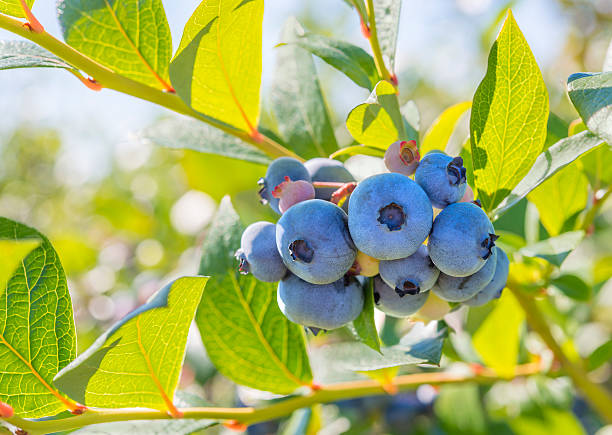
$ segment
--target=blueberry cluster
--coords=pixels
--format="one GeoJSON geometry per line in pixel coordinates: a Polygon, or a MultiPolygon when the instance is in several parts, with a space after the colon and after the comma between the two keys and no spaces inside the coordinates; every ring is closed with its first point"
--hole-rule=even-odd
{"type": "Polygon", "coordinates": [[[479,206],[466,182],[466,172],[461,158],[434,151],[421,158],[414,141],[397,141],[388,148],[384,160],[390,172],[371,176],[358,183],[340,161],[318,157],[303,163],[288,157],[281,157],[271,163],[264,178],[259,180],[261,200],[281,215],[277,223],[257,222],[247,227],[242,236],[240,249],[236,253],[242,273],[251,273],[260,281],[279,282],[277,295],[279,307],[289,320],[317,331],[338,328],[355,319],[363,309],[364,297],[362,286],[366,276],[374,279],[374,299],[377,308],[391,316],[405,317],[415,313],[425,304],[430,290],[442,299],[472,306],[482,305],[500,295],[508,277],[509,259],[495,244],[496,237],[491,221],[479,206]]]}

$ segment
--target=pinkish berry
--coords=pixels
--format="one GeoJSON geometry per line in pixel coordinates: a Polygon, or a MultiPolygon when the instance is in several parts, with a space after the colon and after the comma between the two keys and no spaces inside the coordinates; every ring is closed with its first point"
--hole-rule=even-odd
{"type": "Polygon", "coordinates": [[[316,198],[315,197],[315,190],[312,184],[304,180],[291,181],[291,179],[286,176],[284,181],[275,187],[272,193],[272,196],[279,199],[279,209],[282,214],[292,206],[300,202],[316,198]]]}
{"type": "Polygon", "coordinates": [[[389,171],[402,174],[408,176],[412,175],[415,171],[419,163],[420,157],[416,144],[416,141],[412,140],[410,141],[397,141],[390,145],[385,153],[384,160],[386,166],[389,171]]]}

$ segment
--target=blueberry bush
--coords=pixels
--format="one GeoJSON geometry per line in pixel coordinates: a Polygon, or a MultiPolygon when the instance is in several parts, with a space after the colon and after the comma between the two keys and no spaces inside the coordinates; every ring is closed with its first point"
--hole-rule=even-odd
{"type": "MultiPolygon", "coordinates": [[[[421,129],[417,103],[400,94],[394,63],[400,12],[401,0],[347,0],[371,52],[336,38],[306,31],[296,19],[288,20],[280,35],[274,80],[263,108],[261,100],[263,0],[203,0],[186,24],[177,52],[173,53],[170,30],[161,0],[59,0],[57,6],[64,42],[50,35],[32,13],[33,0],[0,0],[0,27],[22,37],[20,41],[0,42],[0,68],[60,68],[94,91],[110,89],[156,104],[180,115],[164,119],[141,133],[150,141],[168,148],[192,150],[191,158],[239,160],[267,168],[249,184],[259,191],[260,205],[244,198],[244,189],[227,191],[203,237],[199,269],[172,281],[77,350],[73,304],[65,269],[87,268],[87,249],[82,249],[65,265],[47,236],[17,220],[0,218],[0,433],[156,433],[191,434],[221,425],[238,431],[251,430],[266,422],[280,422],[283,433],[314,434],[329,418],[321,405],[335,403],[341,408],[356,402],[365,416],[379,404],[373,397],[384,396],[383,410],[390,433],[407,433],[420,415],[434,412],[439,422],[433,433],[586,433],[612,423],[612,392],[607,381],[612,347],[609,335],[585,356],[578,353],[572,337],[578,326],[598,317],[596,299],[612,276],[612,257],[589,257],[586,274],[568,268],[566,260],[587,244],[606,243],[602,212],[612,191],[612,47],[601,72],[576,72],[567,79],[567,94],[577,116],[570,124],[550,111],[547,87],[529,46],[509,8],[499,18],[500,30],[490,47],[487,70],[471,101],[459,102],[442,111],[428,129],[421,129]],[[260,398],[255,406],[220,407],[179,388],[190,328],[194,322],[215,371],[260,398]],[[371,94],[345,116],[350,143],[339,142],[315,66],[316,57],[371,94]],[[460,138],[459,120],[469,113],[469,132],[460,138]],[[577,420],[576,403],[589,409],[587,422],[577,420]],[[433,407],[424,404],[426,394],[437,396],[433,407]],[[401,392],[415,390],[420,394],[402,397],[401,392]]],[[[97,204],[130,221],[135,235],[149,224],[127,200],[116,198],[97,204]]],[[[210,185],[241,166],[211,169],[210,185]]],[[[191,248],[195,241],[171,234],[176,251],[191,248]]],[[[156,208],[168,215],[162,192],[156,208]]]]}

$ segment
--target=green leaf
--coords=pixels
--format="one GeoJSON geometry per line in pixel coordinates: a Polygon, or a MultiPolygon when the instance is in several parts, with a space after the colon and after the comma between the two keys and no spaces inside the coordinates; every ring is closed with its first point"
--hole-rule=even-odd
{"type": "MultiPolygon", "coordinates": [[[[165,435],[169,434],[176,435],[188,435],[193,434],[215,425],[219,423],[215,420],[199,419],[170,419],[167,420],[133,421],[117,422],[91,425],[71,433],[74,435],[165,435]]],[[[182,391],[176,391],[175,404],[178,407],[210,407],[211,405],[199,397],[182,391]]]]}
{"type": "Polygon", "coordinates": [[[445,151],[449,140],[458,122],[466,111],[471,108],[471,101],[466,101],[454,105],[444,110],[432,124],[424,137],[419,150],[423,156],[428,152],[435,149],[445,151]]]}
{"type": "Polygon", "coordinates": [[[491,211],[501,202],[527,173],[542,150],[545,142],[548,113],[548,94],[540,71],[529,47],[512,15],[510,10],[504,24],[490,52],[487,72],[475,93],[470,121],[471,143],[475,182],[479,197],[485,211],[491,211]]]}
{"type": "Polygon", "coordinates": [[[234,252],[239,246],[243,227],[227,196],[222,203],[204,242],[200,272],[211,276],[196,316],[196,321],[209,357],[218,370],[236,383],[261,390],[282,394],[289,394],[299,387],[311,383],[312,377],[305,345],[304,333],[301,327],[291,322],[281,313],[276,301],[276,284],[259,282],[251,275],[243,276],[238,273],[234,252]]]}
{"type": "Polygon", "coordinates": [[[401,0],[374,0],[374,13],[379,43],[382,52],[389,62],[390,70],[393,71],[396,52],[397,38],[398,34],[401,4],[401,0]]]}
{"type": "Polygon", "coordinates": [[[585,131],[561,140],[538,156],[534,164],[527,175],[521,180],[507,197],[489,214],[493,219],[497,218],[518,202],[534,189],[557,172],[575,160],[581,155],[601,144],[601,139],[589,132],[585,131]]]}
{"type": "Polygon", "coordinates": [[[345,342],[332,344],[319,349],[318,359],[325,362],[329,367],[331,371],[369,371],[409,364],[433,364],[438,365],[440,361],[443,343],[448,334],[448,327],[444,321],[434,321],[427,324],[419,322],[414,324],[412,328],[400,341],[397,345],[381,348],[380,353],[363,343],[357,342],[345,342]]]}
{"type": "Polygon", "coordinates": [[[581,157],[580,161],[583,170],[593,188],[597,190],[604,186],[612,185],[612,147],[605,143],[601,144],[581,157]]]}
{"type": "Polygon", "coordinates": [[[366,286],[364,288],[365,295],[364,302],[364,307],[360,315],[353,322],[354,328],[360,340],[371,348],[379,352],[381,344],[374,320],[374,310],[373,279],[369,279],[366,286]]]}
{"type": "Polygon", "coordinates": [[[538,257],[546,260],[556,266],[560,267],[563,262],[570,252],[577,247],[584,237],[584,231],[579,230],[565,233],[559,236],[550,238],[527,246],[519,250],[519,254],[529,257],[538,257]]]}
{"type": "Polygon", "coordinates": [[[551,284],[560,290],[564,294],[569,297],[578,301],[582,301],[584,302],[590,300],[591,296],[591,287],[587,284],[578,276],[570,274],[565,274],[551,280],[551,284]]]}
{"type": "Polygon", "coordinates": [[[356,141],[364,145],[386,150],[389,145],[399,139],[405,138],[406,134],[403,119],[401,115],[395,88],[388,81],[380,81],[374,89],[366,102],[355,107],[349,114],[346,123],[348,131],[356,141]]]}
{"type": "Polygon", "coordinates": [[[612,71],[602,73],[578,73],[571,75],[568,79],[568,92],[570,99],[584,122],[590,131],[597,135],[608,143],[612,143],[612,71]]]}
{"type": "Polygon", "coordinates": [[[76,356],[76,339],[71,301],[64,272],[57,254],[48,240],[34,229],[5,218],[0,218],[0,238],[3,248],[9,241],[13,246],[11,255],[2,249],[2,272],[4,284],[0,287],[0,400],[12,406],[17,414],[26,418],[36,418],[54,415],[73,405],[52,386],[52,378],[76,356]]]}
{"type": "Polygon", "coordinates": [[[486,434],[487,425],[485,415],[480,398],[479,390],[477,384],[471,383],[461,385],[446,385],[442,387],[434,405],[435,413],[442,427],[448,434],[459,435],[463,434],[468,435],[486,434]]]}
{"type": "Polygon", "coordinates": [[[347,3],[356,9],[362,22],[367,22],[367,13],[365,4],[364,0],[345,0],[346,4],[347,3]]]}
{"type": "Polygon", "coordinates": [[[501,298],[473,336],[473,345],[484,363],[495,371],[501,376],[513,377],[518,358],[521,329],[525,319],[525,315],[517,300],[511,292],[507,291],[502,293],[501,298]]]}
{"type": "Polygon", "coordinates": [[[317,56],[327,63],[343,73],[359,86],[367,89],[371,91],[380,79],[378,75],[374,61],[371,55],[361,48],[347,42],[312,33],[306,33],[294,39],[293,43],[299,46],[317,56]]]}
{"type": "Polygon", "coordinates": [[[50,68],[62,68],[74,70],[73,67],[38,45],[25,41],[0,41],[0,70],[37,67],[50,68]]]}
{"type": "Polygon", "coordinates": [[[591,371],[596,369],[605,363],[612,359],[612,339],[596,348],[591,354],[588,358],[588,370],[591,371]]]}
{"type": "Polygon", "coordinates": [[[141,137],[158,145],[170,148],[190,149],[207,154],[214,154],[265,165],[270,163],[270,158],[257,149],[239,139],[209,125],[199,121],[186,118],[169,118],[157,122],[140,133],[141,137]]]}
{"type": "Polygon", "coordinates": [[[531,192],[528,196],[529,201],[535,204],[539,213],[541,222],[551,236],[558,236],[565,228],[565,224],[571,224],[570,220],[586,208],[588,197],[588,180],[575,162],[564,168],[552,176],[531,192]]]}
{"type": "Polygon", "coordinates": [[[277,47],[277,60],[271,92],[271,101],[272,109],[278,122],[280,133],[284,140],[296,153],[305,158],[326,157],[338,149],[334,131],[321,89],[311,53],[292,43],[299,41],[304,32],[302,28],[295,18],[290,17],[285,24],[281,36],[281,40],[289,44],[277,47]]]}
{"type": "Polygon", "coordinates": [[[170,75],[173,86],[180,97],[192,108],[210,117],[249,133],[255,132],[259,113],[259,99],[262,63],[262,25],[264,4],[263,0],[203,0],[186,24],[180,45],[170,65],[170,75]]]}
{"type": "MultiPolygon", "coordinates": [[[[25,18],[25,13],[22,6],[20,0],[0,0],[0,13],[20,18],[25,18]]],[[[26,4],[27,4],[29,8],[32,8],[35,0],[26,0],[26,4]]]]}
{"type": "Polygon", "coordinates": [[[405,133],[405,140],[414,140],[418,142],[419,138],[420,124],[420,114],[418,108],[413,100],[409,100],[400,108],[400,112],[402,116],[405,133]]]}
{"type": "Polygon", "coordinates": [[[342,148],[330,155],[330,158],[335,158],[341,156],[366,155],[377,157],[384,157],[385,151],[379,148],[375,148],[361,145],[354,145],[348,147],[342,148]]]}
{"type": "Polygon", "coordinates": [[[169,27],[161,0],[59,0],[57,7],[64,38],[69,45],[117,73],[139,82],[158,89],[171,90],[168,80],[168,66],[172,52],[172,41],[169,27]]]}
{"type": "Polygon", "coordinates": [[[58,374],[54,380],[55,385],[75,400],[88,406],[109,408],[138,407],[172,411],[174,407],[172,402],[184,358],[188,332],[207,280],[207,277],[183,277],[169,284],[153,295],[146,303],[123,318],[98,338],[92,346],[58,374]]]}

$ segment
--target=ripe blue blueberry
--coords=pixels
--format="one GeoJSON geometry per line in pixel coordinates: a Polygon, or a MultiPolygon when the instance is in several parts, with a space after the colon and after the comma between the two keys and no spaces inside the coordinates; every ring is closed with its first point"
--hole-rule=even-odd
{"type": "Polygon", "coordinates": [[[500,296],[502,291],[506,284],[509,270],[509,260],[505,252],[496,246],[494,251],[497,251],[497,259],[495,272],[491,281],[478,293],[470,299],[463,302],[467,305],[472,306],[481,306],[493,299],[500,296]]]}
{"type": "Polygon", "coordinates": [[[380,262],[379,269],[380,276],[386,284],[394,289],[396,293],[400,296],[408,294],[413,295],[426,291],[432,288],[438,278],[439,271],[429,258],[426,246],[421,245],[415,253],[405,258],[394,260],[385,260],[380,262]]]}
{"type": "Polygon", "coordinates": [[[278,252],[276,245],[276,225],[268,222],[257,222],[248,226],[243,233],[241,239],[241,248],[235,253],[236,257],[240,262],[239,271],[244,274],[251,273],[258,279],[267,282],[277,282],[288,272],[278,252]]]}
{"type": "Polygon", "coordinates": [[[283,261],[289,270],[304,280],[316,284],[328,284],[340,279],[353,265],[357,251],[352,241],[348,230],[346,213],[336,205],[326,201],[315,199],[311,199],[294,205],[282,215],[277,224],[276,235],[276,245],[283,261]]]}
{"type": "Polygon", "coordinates": [[[463,196],[467,187],[466,178],[466,170],[463,166],[463,161],[461,157],[457,157],[453,158],[442,153],[427,153],[421,160],[415,173],[415,181],[421,186],[428,196],[433,206],[441,209],[460,200],[463,196]]]}
{"type": "Polygon", "coordinates": [[[428,298],[429,292],[424,292],[416,294],[403,293],[399,294],[394,288],[390,287],[378,276],[374,278],[374,300],[376,308],[393,317],[406,317],[415,313],[422,308],[428,298]]]}
{"type": "Polygon", "coordinates": [[[473,203],[454,203],[443,209],[438,215],[434,221],[428,243],[429,256],[441,272],[456,277],[462,277],[474,274],[483,266],[492,253],[492,249],[498,236],[494,234],[494,229],[492,223],[482,209],[473,203]]]}
{"type": "Polygon", "coordinates": [[[486,262],[483,267],[473,274],[465,277],[454,277],[441,273],[436,284],[431,290],[442,299],[451,302],[463,302],[473,297],[485,287],[492,279],[495,272],[497,260],[497,249],[494,249],[491,255],[486,262]]]}
{"type": "Polygon", "coordinates": [[[398,173],[386,173],[368,177],[359,184],[351,195],[349,203],[349,229],[354,242],[359,250],[372,257],[382,260],[390,260],[402,258],[412,255],[419,247],[427,237],[431,228],[433,216],[433,211],[427,195],[416,183],[406,176],[398,173]]]}
{"type": "MultiPolygon", "coordinates": [[[[311,178],[312,182],[336,182],[345,183],[355,181],[352,175],[344,166],[341,162],[333,159],[325,158],[314,158],[305,162],[304,164],[311,178]]],[[[330,200],[332,194],[338,189],[334,187],[315,187],[315,198],[317,199],[330,200]]]]}
{"type": "Polygon", "coordinates": [[[292,274],[288,274],[278,285],[277,301],[280,309],[290,321],[307,327],[328,330],[339,328],[358,317],[363,308],[364,301],[363,290],[357,280],[353,278],[344,278],[328,284],[322,285],[312,284],[305,281],[292,274]]]}
{"type": "Polygon", "coordinates": [[[272,194],[276,186],[285,181],[285,177],[289,177],[291,181],[304,180],[311,182],[309,173],[302,163],[296,159],[288,157],[281,157],[274,160],[267,169],[266,176],[258,181],[260,188],[259,193],[262,203],[270,205],[273,210],[280,214],[279,205],[279,198],[275,198],[272,194]]]}

